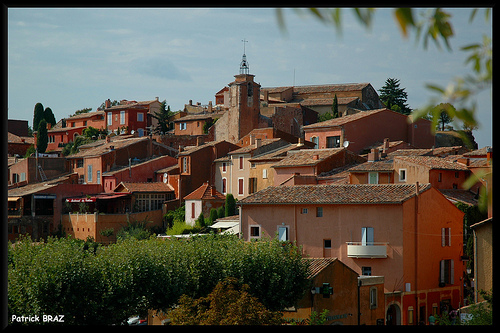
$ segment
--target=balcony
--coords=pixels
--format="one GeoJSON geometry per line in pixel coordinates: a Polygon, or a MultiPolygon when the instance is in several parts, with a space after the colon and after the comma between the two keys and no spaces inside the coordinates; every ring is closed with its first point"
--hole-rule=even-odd
{"type": "Polygon", "coordinates": [[[380,243],[372,242],[368,243],[356,242],[347,242],[347,256],[353,258],[369,258],[367,259],[376,258],[387,258],[387,243],[380,243]]]}

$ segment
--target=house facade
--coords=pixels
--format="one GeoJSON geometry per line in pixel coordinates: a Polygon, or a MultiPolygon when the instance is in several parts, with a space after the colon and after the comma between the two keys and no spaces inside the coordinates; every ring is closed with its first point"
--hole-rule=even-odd
{"type": "Polygon", "coordinates": [[[408,116],[386,109],[376,109],[362,112],[309,125],[303,127],[305,136],[305,140],[314,142],[317,148],[332,148],[341,147],[348,141],[348,149],[356,153],[361,153],[364,149],[384,140],[390,132],[389,141],[396,141],[401,140],[409,143],[418,148],[431,148],[435,144],[434,135],[431,130],[431,122],[422,118],[411,124],[408,116]]]}
{"type": "Polygon", "coordinates": [[[105,101],[105,119],[108,132],[113,132],[117,134],[131,134],[132,131],[137,132],[139,137],[149,133],[148,128],[157,125],[157,120],[151,116],[160,111],[161,105],[157,97],[155,100],[145,101],[132,101],[122,100],[118,105],[112,106],[109,99],[105,101]]]}
{"type": "Polygon", "coordinates": [[[280,239],[295,242],[302,248],[305,257],[336,257],[360,275],[385,275],[386,315],[391,315],[391,324],[416,324],[420,321],[426,322],[429,315],[436,309],[440,315],[441,308],[448,304],[455,308],[463,303],[461,279],[464,267],[461,257],[463,253],[463,213],[429,184],[389,184],[385,185],[296,185],[291,187],[281,186],[269,187],[240,201],[241,231],[245,240],[271,238],[277,235],[280,239]]]}
{"type": "Polygon", "coordinates": [[[196,221],[201,213],[203,213],[204,217],[208,218],[210,214],[210,210],[213,208],[216,209],[224,205],[225,201],[225,196],[216,190],[215,186],[211,185],[207,182],[191,193],[184,197],[185,205],[185,222],[190,225],[194,227],[196,221]]]}

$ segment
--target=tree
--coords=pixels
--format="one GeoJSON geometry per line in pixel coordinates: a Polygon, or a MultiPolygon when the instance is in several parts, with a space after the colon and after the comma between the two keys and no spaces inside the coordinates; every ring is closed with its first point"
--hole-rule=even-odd
{"type": "Polygon", "coordinates": [[[231,193],[229,193],[226,195],[225,208],[225,216],[231,216],[236,214],[236,203],[234,197],[231,193]]]}
{"type": "Polygon", "coordinates": [[[160,110],[152,115],[154,118],[158,119],[158,124],[156,128],[154,129],[157,134],[166,133],[170,130],[169,118],[173,115],[173,114],[170,109],[170,105],[167,105],[166,100],[163,100],[160,106],[160,110]]]}
{"type": "Polygon", "coordinates": [[[248,285],[239,283],[237,278],[228,277],[218,283],[210,294],[195,300],[185,295],[181,296],[178,307],[169,313],[171,319],[171,323],[175,325],[281,325],[283,313],[276,311],[270,311],[255,297],[250,294],[248,285]]]}
{"type": "Polygon", "coordinates": [[[217,210],[215,208],[211,208],[209,218],[208,225],[211,225],[215,223],[215,220],[217,220],[218,216],[217,210]]]}
{"type": "Polygon", "coordinates": [[[47,123],[50,123],[53,127],[56,123],[56,120],[54,115],[50,107],[46,107],[44,111],[43,116],[47,123]]]}
{"type": "Polygon", "coordinates": [[[37,149],[39,153],[43,153],[47,150],[48,141],[47,122],[43,118],[39,123],[37,132],[36,143],[37,149]]]}
{"type": "Polygon", "coordinates": [[[38,130],[38,127],[41,120],[44,119],[44,109],[42,104],[37,102],[34,108],[33,127],[34,130],[38,130]]]}
{"type": "Polygon", "coordinates": [[[225,208],[224,206],[220,206],[217,210],[218,218],[222,218],[225,217],[225,208]]]}
{"type": "Polygon", "coordinates": [[[338,113],[338,101],[337,96],[335,93],[332,107],[332,117],[334,118],[338,118],[339,114],[338,113]]]}
{"type": "Polygon", "coordinates": [[[393,78],[389,78],[385,81],[385,85],[379,90],[380,94],[379,96],[381,101],[385,104],[387,108],[392,110],[406,115],[410,114],[412,110],[408,107],[406,103],[407,99],[407,93],[405,92],[405,88],[400,88],[400,80],[393,78]]]}
{"type": "Polygon", "coordinates": [[[207,226],[204,218],[203,212],[202,211],[196,221],[196,224],[200,226],[201,227],[205,227],[207,226]]]}

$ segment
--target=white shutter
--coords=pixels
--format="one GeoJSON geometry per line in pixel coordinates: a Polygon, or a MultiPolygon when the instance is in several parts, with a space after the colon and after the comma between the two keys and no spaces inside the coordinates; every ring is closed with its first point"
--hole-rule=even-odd
{"type": "Polygon", "coordinates": [[[363,227],[362,228],[362,246],[366,246],[367,244],[366,245],[367,239],[367,228],[363,227]]]}
{"type": "Polygon", "coordinates": [[[450,246],[451,246],[451,228],[448,228],[448,236],[447,245],[450,246]]]}

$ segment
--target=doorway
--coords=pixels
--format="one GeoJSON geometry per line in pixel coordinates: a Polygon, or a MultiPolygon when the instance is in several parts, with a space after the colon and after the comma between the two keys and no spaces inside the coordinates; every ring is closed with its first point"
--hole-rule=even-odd
{"type": "Polygon", "coordinates": [[[392,304],[388,307],[386,317],[386,325],[401,325],[401,312],[400,307],[396,304],[392,304]]]}

